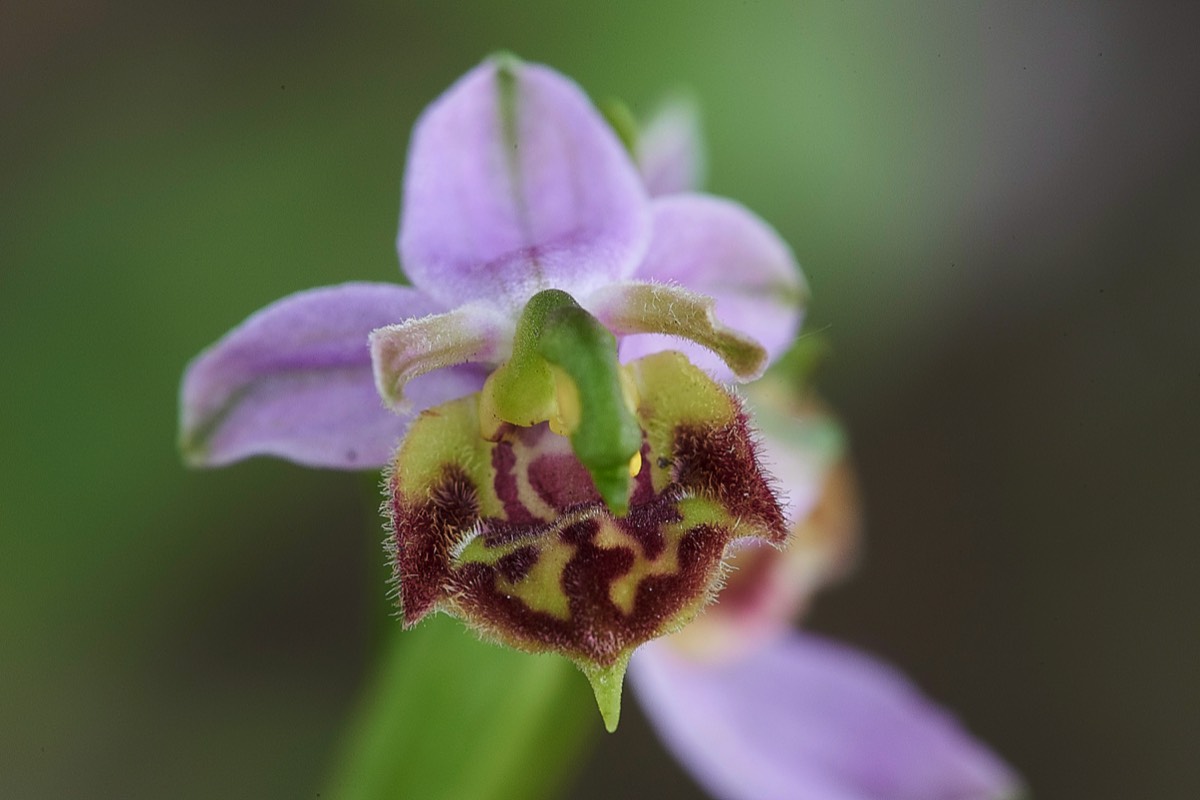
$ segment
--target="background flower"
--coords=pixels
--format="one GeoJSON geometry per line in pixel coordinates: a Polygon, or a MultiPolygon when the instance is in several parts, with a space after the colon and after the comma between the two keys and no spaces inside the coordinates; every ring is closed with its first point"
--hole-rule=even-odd
{"type": "MultiPolygon", "coordinates": [[[[734,560],[734,570],[716,603],[682,631],[646,645],[633,655],[631,677],[653,725],[668,746],[716,797],[752,800],[806,796],[829,798],[998,798],[1018,795],[1021,782],[1009,768],[973,740],[900,675],[866,655],[790,629],[817,590],[846,572],[858,545],[858,499],[844,442],[830,411],[821,407],[806,376],[789,375],[784,363],[773,377],[748,387],[748,402],[762,436],[762,449],[786,502],[786,516],[794,532],[785,553],[757,546],[744,547],[734,560]]],[[[637,140],[634,151],[651,194],[666,196],[698,190],[703,179],[703,152],[698,115],[692,104],[675,100],[648,122],[649,140],[637,140]]],[[[735,266],[737,258],[716,256],[712,261],[725,264],[724,280],[756,283],[735,266]]],[[[755,299],[772,295],[742,288],[748,315],[755,299]]],[[[675,278],[684,284],[702,278],[681,268],[675,278]]],[[[704,241],[707,232],[696,227],[688,232],[704,241]]]]}

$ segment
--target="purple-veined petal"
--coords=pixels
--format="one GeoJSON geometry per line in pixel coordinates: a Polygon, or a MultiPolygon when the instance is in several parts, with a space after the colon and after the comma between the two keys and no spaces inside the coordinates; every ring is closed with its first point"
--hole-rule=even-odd
{"type": "MultiPolygon", "coordinates": [[[[729,200],[701,194],[684,194],[658,198],[652,202],[653,224],[651,244],[635,275],[636,279],[674,283],[716,300],[716,317],[721,323],[761,343],[772,360],[788,348],[799,329],[808,288],[788,246],[771,227],[741,205],[729,200]]],[[[621,359],[628,360],[665,349],[679,349],[720,380],[731,380],[731,372],[716,355],[697,345],[671,337],[653,334],[629,336],[622,342],[621,359]]]]}
{"type": "MultiPolygon", "coordinates": [[[[440,306],[414,289],[387,284],[352,283],[300,292],[277,301],[252,315],[192,361],[185,373],[181,390],[181,444],[190,464],[218,467],[257,454],[280,456],[306,465],[350,469],[377,468],[388,461],[407,420],[385,409],[375,389],[367,340],[371,329],[414,315],[429,314],[440,306]]],[[[473,370],[460,369],[428,376],[409,387],[416,406],[423,407],[478,390],[483,377],[473,370]]]]}
{"type": "Polygon", "coordinates": [[[561,288],[573,294],[630,275],[644,251],[650,230],[646,194],[629,155],[582,91],[568,79],[543,66],[523,63],[512,57],[491,58],[459,80],[424,112],[413,133],[406,172],[399,246],[403,266],[412,283],[451,307],[479,297],[515,307],[542,288],[561,288]]]}
{"type": "Polygon", "coordinates": [[[695,102],[689,98],[675,97],[662,105],[649,119],[637,138],[636,150],[637,162],[645,185],[651,196],[697,191],[703,186],[706,168],[704,154],[705,150],[700,130],[699,113],[695,102]]]}
{"type": "Polygon", "coordinates": [[[869,656],[816,636],[791,634],[743,661],[719,666],[685,660],[661,642],[652,642],[635,652],[629,672],[638,697],[664,741],[703,786],[720,800],[793,800],[798,797],[825,800],[980,800],[1018,796],[1022,785],[1013,771],[967,733],[948,713],[931,703],[901,674],[869,656]]]}
{"type": "Polygon", "coordinates": [[[510,354],[514,320],[500,312],[490,303],[478,302],[464,305],[452,311],[409,319],[397,324],[378,328],[370,333],[369,342],[376,389],[386,405],[400,412],[410,412],[413,405],[406,388],[410,382],[422,375],[462,364],[501,361],[510,354]]]}

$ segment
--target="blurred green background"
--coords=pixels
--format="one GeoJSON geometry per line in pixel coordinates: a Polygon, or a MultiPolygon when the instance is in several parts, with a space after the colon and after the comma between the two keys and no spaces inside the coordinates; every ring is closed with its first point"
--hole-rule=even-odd
{"type": "MultiPolygon", "coordinates": [[[[815,292],[810,323],[835,343],[822,385],[848,422],[864,489],[870,542],[857,577],[819,601],[810,625],[891,659],[1022,770],[1040,797],[1200,797],[1200,590],[1195,576],[1200,554],[1200,278],[1200,58],[1190,4],[670,2],[567,3],[45,1],[0,9],[0,366],[0,796],[7,798],[316,797],[387,623],[375,477],[311,471],[263,459],[215,472],[186,472],[174,448],[177,383],[186,360],[250,312],[293,290],[352,279],[393,280],[400,178],[408,133],[419,110],[485,54],[502,47],[569,73],[598,99],[616,95],[645,112],[667,91],[687,86],[702,102],[710,151],[710,188],[755,208],[793,244],[815,292]]],[[[703,796],[662,750],[631,702],[618,735],[599,738],[560,788],[565,797],[703,796]]]]}

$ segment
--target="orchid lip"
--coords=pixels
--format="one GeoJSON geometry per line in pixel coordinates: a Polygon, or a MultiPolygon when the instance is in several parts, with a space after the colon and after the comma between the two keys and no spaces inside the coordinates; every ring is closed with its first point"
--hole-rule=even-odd
{"type": "Polygon", "coordinates": [[[622,479],[630,484],[627,514],[614,513],[571,441],[551,431],[547,422],[513,427],[496,442],[478,435],[482,394],[444,405],[418,416],[397,454],[389,477],[392,552],[403,618],[409,626],[437,609],[459,617],[486,635],[520,649],[557,651],[577,662],[592,683],[607,726],[616,726],[622,676],[630,654],[640,643],[679,628],[711,600],[724,575],[723,560],[728,543],[753,537],[779,545],[787,537],[778,503],[759,467],[752,435],[739,401],[676,353],[661,353],[627,365],[637,389],[638,470],[632,480],[623,464],[622,479]]]}

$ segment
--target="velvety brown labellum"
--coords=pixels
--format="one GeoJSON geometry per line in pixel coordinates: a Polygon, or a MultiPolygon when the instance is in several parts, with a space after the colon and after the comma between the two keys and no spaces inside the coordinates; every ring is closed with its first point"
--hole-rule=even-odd
{"type": "Polygon", "coordinates": [[[478,436],[478,399],[465,398],[424,413],[414,424],[397,457],[390,480],[391,545],[404,623],[410,626],[434,609],[449,612],[506,644],[530,651],[555,650],[583,664],[607,666],[621,662],[638,644],[680,627],[711,599],[720,582],[726,546],[735,539],[757,538],[780,546],[787,536],[779,506],[759,466],[746,416],[735,399],[676,354],[658,354],[631,365],[641,398],[637,415],[644,432],[640,470],[633,479],[629,514],[616,518],[601,501],[586,470],[572,454],[569,442],[543,425],[511,429],[499,443],[478,436]]]}

